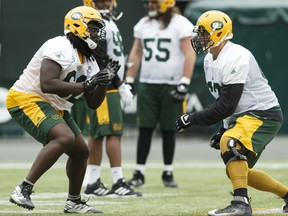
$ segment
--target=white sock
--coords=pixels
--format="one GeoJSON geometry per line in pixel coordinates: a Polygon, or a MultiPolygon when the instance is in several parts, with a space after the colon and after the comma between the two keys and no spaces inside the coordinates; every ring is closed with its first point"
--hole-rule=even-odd
{"type": "Polygon", "coordinates": [[[123,178],[123,174],[122,167],[111,167],[111,171],[113,184],[114,184],[121,178],[123,178]]]}
{"type": "Polygon", "coordinates": [[[172,172],[173,170],[173,166],[171,165],[164,165],[164,171],[167,171],[172,172]]]}
{"type": "Polygon", "coordinates": [[[92,184],[96,182],[98,179],[99,178],[100,178],[101,171],[101,167],[97,165],[87,165],[87,169],[86,172],[88,176],[88,184],[92,184]]]}
{"type": "Polygon", "coordinates": [[[136,170],[140,171],[144,176],[145,172],[146,165],[141,164],[137,164],[135,168],[135,170],[136,170]]]}

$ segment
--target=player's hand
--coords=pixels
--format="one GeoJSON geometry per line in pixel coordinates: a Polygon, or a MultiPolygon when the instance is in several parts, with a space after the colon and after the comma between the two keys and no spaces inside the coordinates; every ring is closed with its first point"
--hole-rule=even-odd
{"type": "Polygon", "coordinates": [[[177,102],[182,102],[185,98],[188,91],[188,85],[184,84],[185,83],[181,83],[175,87],[177,88],[176,89],[171,91],[171,95],[174,101],[177,102]]]}
{"type": "Polygon", "coordinates": [[[177,118],[176,121],[176,129],[180,132],[184,131],[186,129],[191,126],[190,117],[189,119],[189,114],[183,114],[177,118]]]}
{"type": "Polygon", "coordinates": [[[119,93],[121,98],[121,100],[123,103],[124,107],[129,106],[133,101],[134,96],[131,91],[131,86],[125,83],[122,83],[118,88],[119,93]]]}
{"type": "Polygon", "coordinates": [[[210,141],[210,145],[211,147],[216,149],[219,150],[220,148],[220,141],[223,134],[226,130],[225,128],[221,127],[218,133],[217,133],[213,136],[212,137],[210,141]]]}
{"type": "Polygon", "coordinates": [[[106,67],[98,72],[98,73],[94,75],[90,78],[85,81],[84,82],[84,91],[87,92],[88,92],[95,89],[94,88],[98,85],[108,85],[116,74],[120,68],[121,66],[118,61],[117,61],[110,59],[106,67]]]}

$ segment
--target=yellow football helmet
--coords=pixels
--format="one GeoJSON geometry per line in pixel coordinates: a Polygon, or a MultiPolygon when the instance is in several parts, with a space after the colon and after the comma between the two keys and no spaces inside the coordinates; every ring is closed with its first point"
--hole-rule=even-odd
{"type": "Polygon", "coordinates": [[[159,7],[158,12],[160,13],[164,13],[169,9],[175,6],[175,0],[158,0],[159,4],[159,7]]]}
{"type": "Polygon", "coordinates": [[[220,11],[215,10],[211,10],[204,13],[200,16],[195,27],[193,31],[199,35],[191,40],[192,44],[192,45],[196,53],[198,54],[203,52],[210,48],[217,47],[222,41],[231,39],[233,38],[232,27],[232,21],[228,15],[220,11]]]}
{"type": "Polygon", "coordinates": [[[101,15],[98,11],[91,7],[83,6],[79,6],[69,11],[66,15],[64,19],[64,30],[65,34],[69,33],[70,32],[72,33],[86,42],[91,49],[95,49],[97,46],[97,42],[105,39],[106,34],[104,29],[105,25],[101,15]]]}

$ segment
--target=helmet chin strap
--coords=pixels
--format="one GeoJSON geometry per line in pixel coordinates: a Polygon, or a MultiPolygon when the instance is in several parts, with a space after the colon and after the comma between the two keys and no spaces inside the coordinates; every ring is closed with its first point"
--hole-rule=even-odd
{"type": "Polygon", "coordinates": [[[93,41],[93,40],[88,37],[89,38],[83,39],[85,38],[80,38],[83,40],[87,43],[88,47],[93,50],[97,48],[97,43],[93,41]]]}

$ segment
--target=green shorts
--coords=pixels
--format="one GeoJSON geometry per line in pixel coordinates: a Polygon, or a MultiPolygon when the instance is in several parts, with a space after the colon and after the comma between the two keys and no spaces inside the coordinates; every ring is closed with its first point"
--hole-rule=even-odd
{"type": "Polygon", "coordinates": [[[13,90],[10,90],[7,96],[6,100],[7,108],[13,119],[18,122],[21,127],[34,138],[38,141],[44,145],[48,143],[48,133],[51,128],[56,125],[62,123],[66,123],[71,129],[76,136],[80,134],[80,130],[73,119],[70,115],[68,111],[57,111],[48,103],[38,96],[31,94],[27,94],[13,90]]]}
{"type": "Polygon", "coordinates": [[[87,112],[87,105],[85,100],[83,96],[74,102],[74,103],[71,109],[71,114],[74,120],[82,132],[83,135],[89,135],[90,127],[89,118],[87,112]]]}
{"type": "Polygon", "coordinates": [[[256,116],[251,113],[245,113],[230,122],[229,129],[222,135],[231,137],[240,141],[244,145],[247,150],[243,154],[248,158],[248,165],[250,169],[255,165],[262,153],[265,148],[276,135],[281,127],[282,123],[278,121],[269,119],[262,117],[256,116]]]}
{"type": "Polygon", "coordinates": [[[160,129],[165,130],[176,130],[175,123],[177,117],[186,111],[186,99],[182,102],[174,102],[174,101],[171,95],[171,91],[175,89],[175,85],[159,84],[155,84],[139,83],[137,97],[137,123],[139,127],[144,127],[155,128],[158,122],[160,129]]]}
{"type": "Polygon", "coordinates": [[[95,138],[97,138],[109,135],[122,135],[123,133],[123,117],[122,110],[120,102],[120,96],[118,92],[118,90],[108,90],[105,98],[101,105],[95,110],[87,107],[87,111],[89,116],[90,128],[90,135],[95,138]]]}

